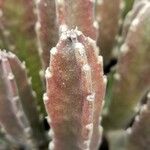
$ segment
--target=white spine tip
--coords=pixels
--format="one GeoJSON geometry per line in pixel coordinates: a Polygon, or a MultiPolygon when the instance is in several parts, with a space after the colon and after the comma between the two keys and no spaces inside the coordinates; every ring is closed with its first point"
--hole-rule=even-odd
{"type": "Polygon", "coordinates": [[[77,35],[80,36],[82,35],[82,32],[80,31],[76,28],[75,30],[77,35]]]}
{"type": "Polygon", "coordinates": [[[100,115],[99,120],[99,124],[101,124],[102,118],[100,115]]]}
{"type": "Polygon", "coordinates": [[[51,138],[54,137],[54,132],[51,128],[48,133],[48,134],[51,138]]]}
{"type": "Polygon", "coordinates": [[[98,56],[98,64],[102,64],[103,67],[103,57],[102,56],[98,56]]]}
{"type": "Polygon", "coordinates": [[[11,73],[8,74],[8,79],[11,80],[15,79],[14,78],[14,75],[11,73]]]}
{"type": "Polygon", "coordinates": [[[51,124],[51,120],[49,116],[45,117],[48,123],[51,124]]]}
{"type": "Polygon", "coordinates": [[[16,55],[10,52],[8,52],[10,58],[15,58],[16,56],[16,55]]]}
{"type": "Polygon", "coordinates": [[[138,105],[134,107],[134,111],[137,112],[139,111],[140,107],[140,105],[138,105]]]}
{"type": "Polygon", "coordinates": [[[24,60],[21,64],[22,69],[25,70],[26,68],[26,64],[24,60]]]}
{"type": "Polygon", "coordinates": [[[57,3],[61,5],[64,3],[64,0],[57,0],[57,3]]]}
{"type": "Polygon", "coordinates": [[[87,37],[88,40],[90,44],[92,44],[93,47],[97,46],[96,45],[96,41],[94,40],[89,37],[87,37]]]}
{"type": "Polygon", "coordinates": [[[39,4],[41,1],[42,0],[36,0],[36,4],[39,4]]]}
{"type": "Polygon", "coordinates": [[[104,83],[106,86],[107,82],[107,76],[104,75],[103,78],[104,83]]]}
{"type": "Polygon", "coordinates": [[[43,98],[44,102],[47,102],[49,99],[47,93],[44,93],[43,98]]]}
{"type": "Polygon", "coordinates": [[[89,150],[90,140],[88,140],[84,141],[83,145],[84,143],[84,148],[87,148],[84,150],[89,150]]]}
{"type": "Polygon", "coordinates": [[[48,79],[52,77],[52,73],[50,72],[50,68],[48,67],[45,72],[45,78],[48,79]]]}
{"type": "Polygon", "coordinates": [[[34,97],[38,96],[37,95],[35,91],[32,91],[33,98],[34,97]]]}
{"type": "Polygon", "coordinates": [[[86,65],[83,65],[83,70],[86,71],[90,71],[91,69],[91,68],[88,64],[84,64],[86,65]]]}
{"type": "Polygon", "coordinates": [[[66,24],[62,24],[61,26],[60,24],[59,31],[60,33],[67,32],[68,28],[66,24]]]}
{"type": "Polygon", "coordinates": [[[147,97],[149,100],[150,98],[150,92],[148,92],[147,97]]]}
{"type": "Polygon", "coordinates": [[[18,102],[19,100],[19,96],[15,96],[15,98],[14,96],[12,100],[15,102],[18,102]]]}
{"type": "Polygon", "coordinates": [[[141,111],[141,113],[146,111],[148,108],[147,109],[147,104],[144,104],[142,107],[140,113],[141,111]]]}
{"type": "Polygon", "coordinates": [[[139,20],[140,19],[136,18],[132,21],[132,23],[129,30],[133,32],[135,32],[138,24],[139,24],[139,20]]]}
{"type": "Polygon", "coordinates": [[[54,143],[52,140],[49,144],[49,150],[54,150],[54,146],[55,148],[54,143]]]}
{"type": "Polygon", "coordinates": [[[95,29],[98,29],[99,27],[99,25],[97,21],[94,21],[93,25],[95,29]]]}
{"type": "Polygon", "coordinates": [[[30,134],[31,132],[31,128],[30,127],[26,127],[24,130],[26,134],[30,134]]]}
{"type": "Polygon", "coordinates": [[[102,133],[103,133],[103,127],[101,126],[99,126],[99,132],[102,133]]]}
{"type": "Polygon", "coordinates": [[[91,102],[95,100],[95,93],[93,93],[87,96],[87,100],[91,102]]]}
{"type": "Polygon", "coordinates": [[[23,115],[22,111],[18,111],[16,115],[17,115],[20,119],[23,115]]]}
{"type": "Polygon", "coordinates": [[[114,79],[119,81],[121,78],[119,73],[115,73],[114,75],[114,79]]]}
{"type": "Polygon", "coordinates": [[[74,44],[74,48],[78,50],[79,53],[82,57],[85,53],[85,50],[83,44],[82,44],[78,42],[74,44]]]}
{"type": "Polygon", "coordinates": [[[132,23],[133,26],[137,26],[139,22],[139,19],[137,18],[135,18],[132,23]]]}
{"type": "Polygon", "coordinates": [[[135,119],[136,122],[139,122],[140,119],[139,116],[136,116],[135,119]]]}
{"type": "Polygon", "coordinates": [[[97,0],[97,4],[100,5],[104,4],[103,3],[103,0],[97,0]]]}
{"type": "Polygon", "coordinates": [[[127,53],[129,50],[129,48],[127,44],[123,44],[120,50],[123,54],[127,53]]]}
{"type": "Polygon", "coordinates": [[[74,44],[74,48],[77,49],[84,49],[84,47],[82,43],[77,42],[77,43],[74,44]]]}
{"type": "Polygon", "coordinates": [[[32,83],[32,77],[29,77],[28,80],[28,84],[31,85],[32,83]]]}
{"type": "Polygon", "coordinates": [[[0,19],[3,15],[3,12],[0,8],[0,19]]]}
{"type": "Polygon", "coordinates": [[[40,77],[44,78],[42,77],[44,77],[44,72],[45,71],[41,70],[39,72],[40,77]]]}
{"type": "Polygon", "coordinates": [[[120,5],[120,9],[123,10],[124,9],[126,4],[125,3],[124,1],[121,1],[120,5]]]}
{"type": "Polygon", "coordinates": [[[64,41],[67,40],[67,36],[66,33],[62,33],[60,37],[60,40],[64,41]]]}
{"type": "Polygon", "coordinates": [[[86,125],[86,129],[90,130],[90,132],[93,128],[93,123],[89,123],[91,124],[86,125]]]}
{"type": "Polygon", "coordinates": [[[105,103],[104,99],[102,102],[102,109],[104,107],[105,103]]]}
{"type": "Polygon", "coordinates": [[[38,31],[39,31],[39,30],[41,27],[41,23],[38,21],[37,21],[35,26],[35,30],[38,31]]]}
{"type": "Polygon", "coordinates": [[[129,133],[129,136],[132,132],[132,129],[130,128],[129,127],[126,131],[128,135],[129,133]]]}
{"type": "Polygon", "coordinates": [[[57,54],[57,50],[56,47],[53,47],[50,51],[50,52],[52,55],[56,55],[57,54]]]}

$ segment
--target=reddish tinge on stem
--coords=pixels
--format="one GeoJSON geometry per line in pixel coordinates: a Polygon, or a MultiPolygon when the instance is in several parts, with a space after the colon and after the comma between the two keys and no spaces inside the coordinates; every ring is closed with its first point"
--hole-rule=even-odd
{"type": "Polygon", "coordinates": [[[46,77],[47,89],[44,95],[44,101],[47,112],[49,116],[49,122],[52,129],[50,133],[52,136],[53,141],[50,144],[50,148],[56,150],[64,149],[67,150],[80,150],[85,149],[96,150],[100,143],[101,131],[101,127],[99,125],[100,121],[100,117],[104,96],[105,94],[106,78],[103,74],[102,56],[98,56],[98,52],[95,41],[83,35],[80,31],[76,30],[69,30],[61,34],[59,41],[56,47],[52,48],[50,52],[50,64],[46,71],[46,77]]]}

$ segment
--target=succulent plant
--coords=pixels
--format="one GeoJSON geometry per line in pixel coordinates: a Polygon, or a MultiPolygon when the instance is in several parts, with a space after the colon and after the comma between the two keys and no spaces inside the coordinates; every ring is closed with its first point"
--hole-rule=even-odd
{"type": "Polygon", "coordinates": [[[8,53],[4,52],[0,52],[0,75],[1,73],[0,84],[0,117],[1,127],[3,128],[4,132],[8,133],[8,139],[9,139],[14,143],[18,143],[16,144],[20,147],[28,147],[29,144],[32,149],[34,149],[37,147],[41,147],[46,141],[46,139],[43,127],[41,123],[40,122],[35,102],[35,94],[31,87],[31,83],[27,76],[24,63],[21,63],[19,59],[13,54],[10,52],[8,53]]]}
{"type": "Polygon", "coordinates": [[[0,101],[0,150],[104,150],[150,150],[150,121],[149,117],[150,113],[150,29],[150,0],[115,0],[111,1],[107,0],[36,0],[0,0],[0,101]]]}
{"type": "Polygon", "coordinates": [[[48,67],[49,63],[49,45],[53,46],[51,47],[55,46],[58,39],[58,32],[56,18],[56,12],[55,14],[56,9],[55,5],[55,1],[51,0],[53,1],[46,0],[38,1],[35,0],[36,6],[37,20],[35,28],[36,28],[37,37],[38,41],[38,45],[39,55],[40,55],[42,59],[41,59],[43,66],[44,70],[45,69],[48,67]]]}
{"type": "Polygon", "coordinates": [[[76,30],[69,31],[62,33],[61,37],[56,47],[52,48],[51,53],[50,61],[50,65],[46,72],[47,87],[47,91],[44,96],[45,103],[47,111],[51,120],[52,133],[54,132],[52,144],[54,145],[54,149],[67,149],[65,150],[74,149],[87,149],[89,148],[94,150],[98,148],[100,142],[101,128],[99,127],[100,119],[100,114],[104,97],[106,83],[106,79],[103,75],[102,57],[97,55],[96,46],[93,40],[89,38],[84,36],[80,31],[76,30]]]}

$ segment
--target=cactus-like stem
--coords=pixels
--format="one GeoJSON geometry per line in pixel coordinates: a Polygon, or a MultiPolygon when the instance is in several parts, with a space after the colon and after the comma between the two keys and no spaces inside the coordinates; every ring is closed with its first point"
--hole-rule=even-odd
{"type": "MultiPolygon", "coordinates": [[[[94,20],[94,1],[92,0],[75,0],[77,1],[71,0],[61,0],[61,7],[64,11],[63,10],[64,15],[61,19],[60,17],[57,19],[61,20],[58,22],[62,23],[62,21],[67,25],[69,29],[76,28],[76,27],[81,31],[87,36],[95,40],[97,38],[96,34],[97,29],[96,22],[94,20]],[[63,20],[62,18],[64,18],[64,21],[63,20]]],[[[57,10],[60,10],[60,5],[57,5],[57,10]]],[[[56,3],[59,4],[60,2],[60,0],[56,0],[56,3]]],[[[61,12],[63,11],[57,11],[57,13],[61,12]]],[[[61,14],[56,15],[59,16],[61,16],[61,14]]]]}
{"type": "Polygon", "coordinates": [[[39,120],[38,113],[36,107],[36,97],[35,93],[32,89],[31,85],[31,81],[28,79],[26,69],[25,64],[20,62],[20,60],[12,53],[8,53],[8,58],[12,71],[14,74],[17,86],[18,86],[18,92],[20,96],[20,98],[22,105],[24,111],[26,115],[32,129],[34,140],[35,138],[36,144],[37,144],[39,148],[41,148],[46,145],[47,140],[46,139],[44,133],[44,128],[43,130],[39,120]]]}
{"type": "MultiPolygon", "coordinates": [[[[34,41],[33,36],[34,35],[33,31],[34,26],[35,18],[33,11],[33,2],[29,0],[26,1],[24,0],[21,1],[13,0],[11,2],[8,0],[4,0],[2,14],[3,12],[3,20],[1,19],[0,21],[3,21],[4,19],[4,23],[6,31],[6,37],[10,42],[11,47],[4,47],[6,48],[10,48],[11,51],[15,50],[15,48],[20,48],[19,45],[21,43],[17,43],[18,41],[16,36],[19,32],[20,37],[26,39],[27,37],[31,39],[30,40],[34,41]],[[30,15],[27,13],[30,9],[30,15]],[[13,36],[15,32],[16,35],[14,36],[13,36]]],[[[31,41],[26,41],[28,42],[24,44],[28,46],[30,46],[29,45],[31,41]]],[[[34,42],[32,46],[33,46],[35,42],[34,42]]]]}
{"type": "Polygon", "coordinates": [[[122,35],[123,36],[123,40],[126,38],[127,34],[131,24],[132,24],[132,22],[136,17],[142,8],[147,4],[149,4],[147,2],[149,1],[145,0],[142,0],[140,1],[135,1],[135,2],[132,9],[127,15],[124,21],[122,35]]]}
{"type": "Polygon", "coordinates": [[[147,4],[146,6],[142,8],[140,12],[137,16],[133,21],[128,32],[128,34],[124,44],[122,45],[121,49],[121,53],[118,64],[117,68],[117,72],[114,76],[116,80],[113,86],[113,91],[112,102],[109,109],[109,114],[104,120],[104,125],[108,128],[119,128],[125,126],[128,121],[132,118],[135,113],[135,107],[138,102],[141,98],[149,86],[150,84],[150,80],[149,76],[150,72],[150,50],[149,52],[150,46],[150,36],[149,38],[150,30],[150,4],[147,4]]]}
{"type": "Polygon", "coordinates": [[[15,80],[8,60],[5,52],[0,52],[0,79],[1,77],[0,86],[0,99],[1,97],[0,104],[0,123],[1,125],[8,134],[9,135],[9,139],[20,145],[24,145],[25,146],[28,142],[28,145],[30,141],[29,139],[31,135],[30,136],[29,128],[30,130],[29,124],[25,115],[23,111],[22,106],[20,102],[20,98],[18,94],[18,90],[17,89],[15,80]],[[28,141],[27,139],[28,137],[28,141]]]}
{"type": "MultiPolygon", "coordinates": [[[[26,64],[28,68],[29,73],[33,80],[33,87],[37,94],[38,99],[42,99],[42,85],[39,74],[39,70],[41,69],[41,65],[39,59],[36,42],[36,35],[34,30],[34,26],[36,19],[33,10],[33,6],[34,4],[32,0],[4,0],[3,9],[3,15],[2,19],[4,19],[4,28],[3,32],[6,40],[4,41],[9,41],[0,49],[8,49],[11,51],[15,51],[15,54],[21,59],[26,61],[26,64]]],[[[39,101],[40,105],[44,113],[43,103],[40,103],[42,101],[39,101]]],[[[0,17],[0,22],[3,21],[0,17]]]]}
{"type": "Polygon", "coordinates": [[[57,22],[57,23],[61,28],[61,26],[66,24],[65,19],[65,9],[63,0],[55,0],[56,8],[57,22]]]}
{"type": "Polygon", "coordinates": [[[141,109],[140,113],[135,119],[135,121],[131,129],[127,129],[129,130],[129,136],[127,148],[129,150],[149,150],[150,140],[150,93],[148,93],[147,98],[147,103],[142,106],[141,109]]]}
{"type": "Polygon", "coordinates": [[[45,106],[49,116],[50,124],[53,135],[52,138],[53,140],[50,144],[50,149],[55,150],[59,150],[63,149],[68,150],[80,150],[85,149],[96,150],[100,142],[101,131],[100,124],[100,114],[102,107],[102,103],[104,98],[106,82],[106,79],[103,75],[102,57],[98,55],[96,46],[95,42],[91,39],[84,36],[80,31],[76,30],[69,31],[63,32],[56,47],[52,48],[51,52],[50,61],[50,65],[46,72],[47,91],[44,95],[44,100],[45,106]]]}
{"type": "Polygon", "coordinates": [[[99,36],[97,41],[97,45],[99,46],[101,51],[101,55],[104,57],[104,61],[105,65],[110,61],[112,54],[112,49],[115,43],[115,39],[117,32],[118,34],[119,27],[119,23],[121,8],[122,1],[120,0],[112,0],[110,3],[110,0],[97,0],[96,11],[96,19],[98,20],[99,24],[99,36]]]}
{"type": "Polygon", "coordinates": [[[3,13],[4,5],[4,0],[0,0],[0,47],[3,48],[1,47],[9,48],[7,47],[11,48],[11,46],[8,36],[9,38],[9,33],[6,29],[5,24],[4,11],[3,13]]]}
{"type": "Polygon", "coordinates": [[[46,146],[47,148],[47,140],[43,129],[38,117],[38,113],[36,109],[35,100],[35,94],[32,90],[31,85],[31,81],[27,78],[26,67],[25,69],[25,64],[20,62],[20,60],[12,53],[0,52],[1,64],[1,87],[0,92],[1,104],[2,108],[0,112],[0,122],[2,126],[6,131],[9,136],[10,141],[14,141],[14,143],[18,143],[19,141],[19,144],[29,148],[30,149],[45,149],[46,146]],[[13,128],[10,127],[13,126],[13,128]],[[14,138],[15,140],[12,139],[14,138]]]}
{"type": "Polygon", "coordinates": [[[49,49],[55,46],[58,40],[58,31],[56,23],[56,14],[55,1],[53,0],[35,0],[37,12],[37,17],[38,19],[36,25],[36,31],[38,39],[38,45],[39,53],[42,59],[43,67],[45,70],[48,67],[49,63],[49,49]]]}

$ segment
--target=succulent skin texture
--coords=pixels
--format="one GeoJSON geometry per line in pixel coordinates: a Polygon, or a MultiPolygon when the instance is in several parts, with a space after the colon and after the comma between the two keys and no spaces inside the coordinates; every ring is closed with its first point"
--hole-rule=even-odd
{"type": "Polygon", "coordinates": [[[73,29],[77,27],[78,29],[79,30],[83,32],[85,36],[87,36],[95,40],[96,40],[97,36],[97,24],[94,17],[94,1],[92,0],[76,0],[78,1],[70,0],[56,0],[57,12],[58,22],[60,26],[66,24],[69,30],[73,29]]]}
{"type": "Polygon", "coordinates": [[[132,24],[132,22],[136,17],[140,11],[144,6],[148,4],[148,1],[146,0],[143,0],[139,1],[135,1],[132,9],[127,15],[125,18],[123,26],[123,29],[122,34],[124,40],[126,37],[131,24],[132,24]]]}
{"type": "Polygon", "coordinates": [[[56,20],[56,12],[55,1],[53,0],[39,0],[37,1],[35,0],[37,13],[37,19],[36,26],[35,26],[38,42],[37,41],[39,51],[39,55],[40,55],[42,59],[41,60],[43,67],[44,70],[48,67],[49,63],[49,49],[50,49],[55,46],[58,40],[58,28],[56,20]]]}
{"type": "MultiPolygon", "coordinates": [[[[0,71],[1,75],[1,83],[0,89],[1,88],[0,92],[2,93],[0,93],[1,97],[0,95],[1,101],[0,99],[1,105],[0,103],[1,108],[0,111],[1,109],[0,118],[1,126],[5,125],[5,124],[8,126],[4,127],[6,128],[5,131],[6,129],[8,133],[11,128],[9,126],[12,124],[10,123],[14,123],[13,127],[15,128],[11,131],[10,130],[10,134],[15,135],[18,139],[18,136],[21,141],[22,139],[21,137],[20,139],[21,135],[20,136],[21,131],[19,134],[19,130],[21,130],[20,126],[17,121],[17,123],[13,120],[17,120],[16,116],[15,115],[13,110],[12,109],[9,99],[7,98],[9,100],[6,100],[6,95],[9,95],[4,93],[6,92],[5,86],[6,86],[2,81],[5,81],[4,78],[5,77],[3,72],[1,71],[3,70],[2,67],[3,67],[2,62],[3,60],[4,62],[4,58],[2,61],[2,57],[1,60],[1,70],[0,68],[1,72],[0,71]],[[9,114],[9,112],[7,113],[5,113],[5,109],[9,109],[10,113],[11,111],[13,112],[9,114]],[[10,117],[10,119],[12,119],[8,125],[7,119],[8,118],[10,117]],[[16,131],[18,130],[17,134],[18,133],[17,135],[15,132],[16,131]]],[[[14,140],[15,138],[15,136],[14,136],[14,140]]]]}
{"type": "Polygon", "coordinates": [[[18,146],[16,147],[21,147],[31,149],[38,149],[45,148],[46,145],[47,147],[47,141],[44,129],[42,127],[41,123],[39,119],[38,112],[36,107],[35,100],[36,96],[34,91],[32,90],[30,78],[28,80],[25,64],[20,61],[16,56],[16,55],[10,52],[8,53],[5,51],[0,51],[0,124],[2,128],[3,128],[8,139],[12,144],[18,146]]]}
{"type": "MultiPolygon", "coordinates": [[[[15,53],[22,61],[25,61],[30,75],[32,77],[32,81],[33,87],[37,94],[38,100],[42,99],[43,89],[42,83],[39,74],[39,72],[41,68],[41,64],[37,49],[35,28],[36,16],[34,13],[34,4],[33,0],[4,0],[2,11],[3,16],[0,19],[0,24],[3,23],[2,29],[3,33],[4,44],[0,46],[1,49],[6,49],[10,51],[15,53]]],[[[41,108],[41,112],[44,113],[45,111],[42,101],[38,101],[38,104],[39,102],[41,108]]],[[[1,36],[0,39],[1,41],[1,36]]]]}
{"type": "Polygon", "coordinates": [[[18,59],[16,55],[10,52],[9,51],[8,56],[7,55],[10,65],[10,66],[14,75],[14,77],[16,81],[17,86],[19,95],[20,96],[20,100],[22,104],[23,109],[30,124],[32,130],[33,136],[34,139],[39,148],[41,147],[47,146],[47,140],[45,135],[44,126],[43,128],[42,123],[40,120],[38,115],[39,115],[37,110],[36,103],[36,99],[37,97],[35,91],[33,91],[31,83],[31,78],[28,78],[26,68],[25,63],[23,63],[18,59]]]}
{"type": "Polygon", "coordinates": [[[101,56],[98,56],[97,49],[93,40],[84,36],[81,32],[75,29],[76,30],[69,30],[61,34],[58,44],[51,51],[50,61],[50,65],[46,72],[47,91],[44,95],[44,101],[47,112],[49,116],[50,121],[50,125],[53,131],[53,139],[50,145],[50,148],[53,144],[55,150],[63,149],[68,150],[73,149],[71,150],[89,149],[93,150],[97,149],[100,143],[100,139],[101,133],[99,125],[100,121],[100,114],[105,93],[106,79],[103,75],[102,58],[101,56]]]}
{"type": "Polygon", "coordinates": [[[130,131],[128,135],[128,139],[127,148],[129,150],[149,150],[150,140],[150,127],[149,129],[150,123],[150,90],[149,93],[148,93],[146,98],[147,100],[146,104],[142,105],[141,110],[140,108],[140,112],[137,117],[136,115],[136,117],[133,125],[130,129],[127,130],[131,130],[130,131]]]}
{"type": "Polygon", "coordinates": [[[24,114],[21,109],[21,106],[19,100],[19,96],[17,90],[16,83],[14,79],[14,76],[11,69],[9,62],[5,53],[4,52],[0,52],[0,73],[1,81],[0,88],[0,99],[1,97],[0,104],[1,108],[0,109],[0,123],[1,125],[5,130],[8,134],[10,139],[14,142],[21,146],[22,145],[27,144],[27,141],[24,132],[26,127],[27,129],[28,127],[28,122],[24,114]],[[17,105],[15,104],[18,103],[17,105]],[[8,110],[10,111],[7,111],[8,110]]]}
{"type": "Polygon", "coordinates": [[[116,129],[121,128],[126,126],[126,125],[134,115],[136,113],[135,109],[136,105],[145,93],[149,87],[150,83],[150,77],[149,79],[150,69],[150,50],[149,52],[150,46],[150,40],[149,36],[150,30],[149,26],[150,20],[150,3],[147,4],[147,5],[143,7],[137,16],[133,21],[128,32],[126,39],[124,43],[121,48],[121,52],[118,63],[117,68],[117,72],[114,76],[115,78],[115,82],[112,89],[113,91],[112,102],[109,109],[109,115],[104,118],[104,126],[108,129],[116,129]]]}
{"type": "Polygon", "coordinates": [[[0,0],[0,49],[8,49],[0,52],[0,150],[97,150],[105,148],[111,150],[150,150],[150,93],[145,98],[145,93],[150,90],[150,0],[0,0]],[[105,97],[106,84],[107,80],[103,72],[103,67],[108,76],[107,93],[105,97]],[[46,92],[43,97],[44,104],[41,97],[46,89],[46,92]],[[44,118],[47,112],[48,116],[44,118]]]}
{"type": "Polygon", "coordinates": [[[116,36],[119,30],[119,19],[121,19],[121,10],[122,0],[112,0],[112,2],[109,1],[111,0],[97,0],[96,7],[96,19],[99,25],[98,32],[99,33],[98,35],[97,44],[99,47],[101,51],[101,54],[104,58],[104,65],[107,65],[112,57],[112,51],[115,44],[116,38],[116,36]]]}

